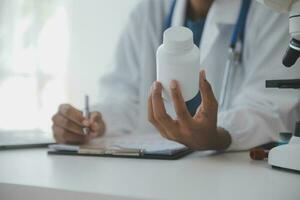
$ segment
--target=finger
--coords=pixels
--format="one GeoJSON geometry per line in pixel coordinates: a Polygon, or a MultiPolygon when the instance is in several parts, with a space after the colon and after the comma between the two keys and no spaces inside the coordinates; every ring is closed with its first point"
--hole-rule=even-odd
{"type": "Polygon", "coordinates": [[[152,86],[151,89],[148,99],[148,119],[151,123],[151,124],[155,126],[155,127],[163,137],[167,138],[167,136],[163,127],[161,126],[160,125],[155,119],[153,110],[152,97],[152,86]]]}
{"type": "Polygon", "coordinates": [[[65,117],[72,121],[80,126],[82,126],[82,122],[85,118],[83,117],[82,112],[75,108],[69,104],[63,104],[59,106],[59,113],[65,117]]]}
{"type": "Polygon", "coordinates": [[[152,99],[153,113],[155,121],[157,121],[166,131],[167,132],[171,131],[173,128],[174,123],[172,118],[167,114],[162,97],[162,85],[158,82],[154,82],[154,85],[152,93],[152,99]]]}
{"type": "Polygon", "coordinates": [[[171,93],[172,98],[177,116],[180,122],[182,122],[187,124],[190,122],[191,118],[191,116],[187,108],[182,95],[178,82],[174,80],[172,80],[170,85],[171,93]]]}
{"type": "Polygon", "coordinates": [[[212,88],[210,84],[207,80],[206,78],[206,74],[204,70],[203,69],[200,73],[200,77],[199,86],[201,94],[202,100],[202,104],[205,110],[210,109],[214,109],[217,107],[217,103],[218,104],[213,92],[212,88]]]}
{"type": "Polygon", "coordinates": [[[176,130],[176,122],[167,114],[162,97],[162,85],[158,82],[154,82],[152,94],[152,102],[154,118],[157,123],[162,127],[164,131],[162,135],[164,137],[171,140],[176,140],[175,133],[179,130],[176,130]]]}
{"type": "Polygon", "coordinates": [[[53,124],[74,133],[78,134],[82,134],[82,126],[80,126],[76,123],[75,123],[67,118],[61,115],[61,114],[57,114],[52,117],[53,124]]]}
{"type": "Polygon", "coordinates": [[[82,135],[74,134],[74,133],[62,128],[58,126],[53,126],[52,128],[54,136],[54,137],[58,143],[62,143],[77,144],[81,144],[85,142],[86,140],[86,138],[82,135]]]}

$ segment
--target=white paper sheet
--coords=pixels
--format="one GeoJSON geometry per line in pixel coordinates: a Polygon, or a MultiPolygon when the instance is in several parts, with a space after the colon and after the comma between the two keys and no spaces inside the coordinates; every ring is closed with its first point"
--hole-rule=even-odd
{"type": "MultiPolygon", "coordinates": [[[[142,135],[134,134],[130,135],[108,136],[94,140],[89,144],[83,146],[86,147],[105,149],[121,149],[142,150],[146,153],[157,154],[170,154],[173,152],[187,148],[185,146],[176,142],[170,141],[164,138],[158,134],[152,134],[140,134],[142,135]]],[[[73,145],[55,144],[48,147],[53,150],[79,151],[79,146],[73,145]]]]}

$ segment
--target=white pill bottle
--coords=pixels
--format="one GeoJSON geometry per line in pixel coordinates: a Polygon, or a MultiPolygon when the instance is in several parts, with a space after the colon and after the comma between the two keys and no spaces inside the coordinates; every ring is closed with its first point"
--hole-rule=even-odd
{"type": "Polygon", "coordinates": [[[187,28],[180,26],[175,26],[166,30],[163,35],[163,42],[161,46],[157,49],[156,59],[157,69],[157,80],[162,83],[163,89],[163,98],[167,101],[171,101],[170,84],[171,80],[175,80],[179,83],[183,97],[186,102],[193,99],[199,92],[199,85],[200,59],[200,53],[199,49],[193,42],[193,33],[187,28]]]}

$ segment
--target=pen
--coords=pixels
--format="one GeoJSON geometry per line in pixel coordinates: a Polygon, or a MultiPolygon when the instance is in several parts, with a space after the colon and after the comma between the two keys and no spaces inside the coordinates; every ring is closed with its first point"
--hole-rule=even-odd
{"type": "MultiPolygon", "coordinates": [[[[84,105],[83,116],[88,119],[90,118],[89,102],[89,96],[87,95],[85,95],[84,101],[84,105]]],[[[89,130],[90,131],[88,127],[84,127],[83,130],[83,134],[85,135],[89,134],[89,130]]]]}

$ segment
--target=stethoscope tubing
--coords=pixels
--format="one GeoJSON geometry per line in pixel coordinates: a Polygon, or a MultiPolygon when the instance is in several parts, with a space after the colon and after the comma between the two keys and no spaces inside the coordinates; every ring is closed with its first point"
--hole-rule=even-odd
{"type": "Polygon", "coordinates": [[[251,0],[243,0],[241,6],[239,16],[236,23],[232,36],[230,45],[228,49],[228,59],[227,59],[223,77],[222,86],[219,101],[219,107],[221,111],[227,109],[229,105],[228,106],[228,102],[225,101],[229,98],[227,98],[230,93],[229,82],[229,77],[231,77],[233,68],[239,61],[240,63],[242,59],[242,55],[244,40],[244,35],[247,18],[251,3],[251,0]],[[239,41],[241,42],[240,51],[237,50],[237,45],[239,41]]]}
{"type": "Polygon", "coordinates": [[[227,61],[226,62],[223,78],[221,92],[219,100],[219,106],[221,110],[225,109],[226,108],[225,104],[225,100],[228,94],[229,90],[228,86],[230,74],[231,74],[232,67],[234,64],[235,60],[234,55],[235,57],[235,53],[233,48],[229,48],[228,57],[227,61]]]}

